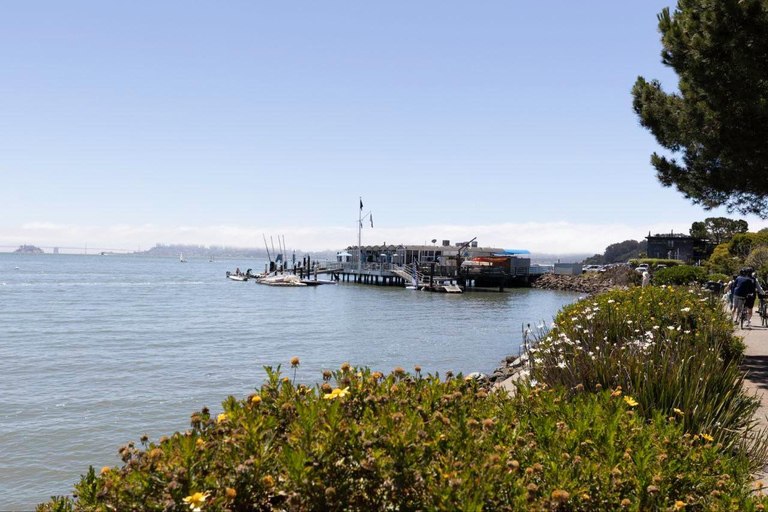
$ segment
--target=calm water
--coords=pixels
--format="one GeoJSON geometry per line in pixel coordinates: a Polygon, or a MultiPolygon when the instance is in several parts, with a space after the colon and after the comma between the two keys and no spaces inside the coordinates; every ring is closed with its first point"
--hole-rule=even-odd
{"type": "Polygon", "coordinates": [[[324,368],[337,368],[344,360],[387,372],[398,365],[411,369],[417,363],[426,371],[491,371],[504,356],[518,351],[522,324],[550,320],[560,307],[574,299],[577,294],[534,290],[456,295],[410,292],[400,288],[345,284],[307,288],[274,288],[224,279],[226,269],[264,268],[262,262],[190,260],[186,265],[172,259],[148,259],[114,256],[20,255],[0,254],[0,508],[28,509],[53,494],[67,494],[87,467],[117,464],[116,447],[147,433],[153,439],[187,427],[189,414],[205,404],[217,412],[226,395],[244,396],[259,385],[264,375],[262,365],[287,364],[293,355],[301,358],[299,381],[315,382],[324,368]]]}

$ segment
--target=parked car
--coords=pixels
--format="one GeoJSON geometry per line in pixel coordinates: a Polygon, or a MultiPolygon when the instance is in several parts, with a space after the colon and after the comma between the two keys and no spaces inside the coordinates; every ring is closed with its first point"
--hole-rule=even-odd
{"type": "Polygon", "coordinates": [[[582,268],[584,273],[591,272],[599,272],[602,266],[598,265],[588,265],[582,268]]]}
{"type": "Polygon", "coordinates": [[[635,268],[635,270],[636,272],[641,273],[648,271],[649,271],[649,265],[645,264],[642,264],[635,268]]]}

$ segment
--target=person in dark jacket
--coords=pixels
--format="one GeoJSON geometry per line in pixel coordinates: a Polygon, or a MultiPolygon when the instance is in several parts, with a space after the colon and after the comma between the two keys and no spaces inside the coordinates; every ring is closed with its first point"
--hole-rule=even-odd
{"type": "MultiPolygon", "coordinates": [[[[747,306],[747,301],[750,296],[753,298],[756,292],[756,287],[755,283],[747,269],[741,269],[739,277],[735,280],[734,287],[734,301],[733,316],[732,318],[735,323],[738,323],[741,317],[743,309],[747,306]]],[[[754,300],[752,300],[752,306],[754,306],[754,300]]],[[[749,319],[746,324],[749,325],[749,319]]]]}

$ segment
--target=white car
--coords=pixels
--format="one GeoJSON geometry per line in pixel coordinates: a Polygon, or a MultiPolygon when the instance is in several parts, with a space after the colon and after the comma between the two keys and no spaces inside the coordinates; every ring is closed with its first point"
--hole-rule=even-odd
{"type": "Polygon", "coordinates": [[[602,267],[599,265],[588,265],[583,267],[583,272],[599,272],[602,267]]]}
{"type": "Polygon", "coordinates": [[[635,271],[639,273],[641,273],[645,272],[649,270],[649,266],[647,264],[643,264],[636,267],[635,271]]]}

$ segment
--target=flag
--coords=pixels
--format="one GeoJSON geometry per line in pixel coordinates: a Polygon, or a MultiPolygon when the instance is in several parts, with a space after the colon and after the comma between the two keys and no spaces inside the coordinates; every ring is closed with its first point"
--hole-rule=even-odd
{"type": "Polygon", "coordinates": [[[360,198],[360,210],[362,211],[364,207],[363,204],[362,200],[360,198]]]}
{"type": "Polygon", "coordinates": [[[372,213],[370,216],[370,220],[371,228],[373,228],[374,227],[372,213]]]}

